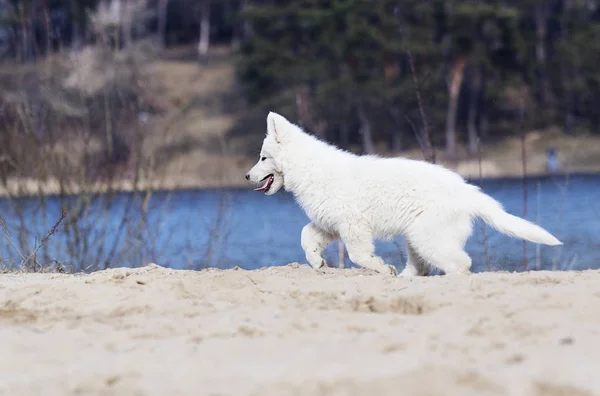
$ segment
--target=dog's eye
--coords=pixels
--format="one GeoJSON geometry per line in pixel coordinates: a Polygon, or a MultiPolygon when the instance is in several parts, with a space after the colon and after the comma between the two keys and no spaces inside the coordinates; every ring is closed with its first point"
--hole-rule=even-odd
{"type": "Polygon", "coordinates": [[[261,161],[265,161],[266,159],[266,157],[261,157],[261,161]]]}

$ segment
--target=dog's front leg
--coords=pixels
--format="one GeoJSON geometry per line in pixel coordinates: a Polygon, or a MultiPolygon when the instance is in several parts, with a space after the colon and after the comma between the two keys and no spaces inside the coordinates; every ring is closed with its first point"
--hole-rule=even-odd
{"type": "Polygon", "coordinates": [[[301,245],[305,253],[307,259],[309,263],[315,270],[325,266],[326,264],[322,256],[323,251],[327,245],[335,239],[335,237],[319,228],[312,223],[308,223],[302,230],[301,237],[301,245]]]}
{"type": "Polygon", "coordinates": [[[355,225],[347,225],[340,230],[340,235],[347,248],[350,260],[358,266],[371,269],[383,274],[388,275],[396,276],[397,272],[396,268],[385,263],[383,259],[375,254],[375,247],[373,241],[372,235],[369,231],[368,227],[357,224],[355,225]]]}

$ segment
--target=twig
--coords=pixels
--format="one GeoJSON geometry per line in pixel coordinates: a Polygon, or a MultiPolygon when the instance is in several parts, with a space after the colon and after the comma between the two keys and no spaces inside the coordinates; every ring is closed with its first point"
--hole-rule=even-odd
{"type": "Polygon", "coordinates": [[[428,152],[427,156],[429,161],[436,164],[436,156],[435,151],[431,143],[429,136],[429,130],[428,125],[423,106],[418,81],[416,74],[413,58],[410,50],[406,50],[407,55],[409,59],[412,77],[415,88],[416,96],[418,103],[421,117],[423,125],[423,133],[427,148],[428,152]]]}
{"type": "MultiPolygon", "coordinates": [[[[525,100],[521,99],[520,113],[521,135],[521,140],[522,168],[523,174],[522,178],[523,184],[523,218],[526,219],[527,217],[527,182],[526,178],[527,174],[526,162],[525,135],[524,128],[525,106],[524,101],[525,100]]],[[[523,239],[523,270],[527,271],[528,266],[527,255],[527,242],[523,239]]]]}
{"type": "MultiPolygon", "coordinates": [[[[540,224],[540,186],[541,184],[538,180],[537,187],[537,192],[536,219],[537,224],[540,224]]],[[[536,248],[536,269],[539,270],[541,269],[541,245],[537,243],[536,248]]]]}
{"type": "Polygon", "coordinates": [[[248,280],[262,293],[269,293],[271,292],[267,292],[261,288],[260,287],[257,282],[253,280],[250,276],[246,275],[245,275],[248,280]]]}
{"type": "Polygon", "coordinates": [[[427,158],[428,156],[426,145],[426,142],[423,142],[423,138],[414,124],[408,117],[409,116],[404,116],[405,119],[410,126],[413,131],[421,149],[423,152],[424,157],[427,158]]]}
{"type": "MultiPolygon", "coordinates": [[[[570,174],[568,171],[565,175],[565,184],[563,187],[559,182],[554,181],[555,184],[559,189],[561,193],[561,197],[559,213],[559,223],[562,227],[562,233],[565,234],[566,232],[564,218],[564,210],[566,199],[566,194],[567,194],[570,182],[570,174]]],[[[562,258],[563,248],[557,249],[553,259],[552,270],[556,270],[557,266],[557,260],[561,260],[556,256],[561,256],[562,258]]]]}
{"type": "MultiPolygon", "coordinates": [[[[489,258],[488,249],[487,237],[485,223],[481,222],[482,233],[483,237],[483,241],[485,260],[486,266],[488,271],[491,271],[491,266],[489,258]]],[[[478,161],[479,181],[480,187],[483,179],[482,174],[482,159],[481,144],[481,140],[479,136],[477,137],[478,141],[477,143],[478,149],[478,161]]]]}
{"type": "Polygon", "coordinates": [[[11,236],[7,226],[3,218],[0,215],[0,226],[3,230],[6,236],[10,243],[15,249],[21,258],[21,260],[25,260],[25,256],[24,255],[15,243],[11,236]]]}
{"type": "Polygon", "coordinates": [[[39,249],[45,245],[51,236],[57,232],[59,226],[65,218],[66,216],[66,211],[63,210],[59,219],[58,220],[46,235],[41,241],[40,243],[34,250],[24,261],[21,265],[21,267],[26,267],[26,266],[32,257],[36,254],[39,249]]]}

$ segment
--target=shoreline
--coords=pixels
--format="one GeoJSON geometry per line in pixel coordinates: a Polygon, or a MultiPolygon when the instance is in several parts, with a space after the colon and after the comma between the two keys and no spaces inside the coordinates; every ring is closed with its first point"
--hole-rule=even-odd
{"type": "MultiPolygon", "coordinates": [[[[244,181],[236,183],[182,181],[178,182],[162,183],[156,181],[140,182],[136,188],[130,181],[120,181],[111,186],[101,183],[97,183],[86,188],[81,187],[74,184],[65,189],[64,196],[76,196],[81,194],[102,195],[111,192],[117,194],[130,193],[134,192],[141,193],[149,192],[153,193],[170,193],[190,191],[213,191],[217,190],[232,191],[252,191],[251,185],[244,181]]],[[[33,198],[41,196],[49,198],[61,196],[59,183],[51,181],[42,183],[30,179],[28,180],[10,180],[8,189],[4,186],[0,186],[0,198],[33,198]]],[[[549,173],[545,172],[532,172],[527,174],[524,180],[533,181],[550,178],[595,177],[600,176],[600,169],[596,171],[562,172],[549,173]]],[[[481,177],[477,176],[467,176],[459,173],[468,183],[477,185],[480,180],[484,182],[491,181],[523,181],[523,176],[507,172],[507,173],[481,177]]]]}

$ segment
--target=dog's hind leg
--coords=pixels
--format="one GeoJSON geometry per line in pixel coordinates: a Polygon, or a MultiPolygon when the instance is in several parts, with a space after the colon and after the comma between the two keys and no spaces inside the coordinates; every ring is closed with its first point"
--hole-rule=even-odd
{"type": "Polygon", "coordinates": [[[398,275],[404,277],[417,276],[428,276],[430,273],[430,267],[426,261],[421,257],[411,245],[407,241],[406,246],[407,254],[408,258],[405,267],[402,272],[398,275]]]}
{"type": "Polygon", "coordinates": [[[471,259],[464,249],[466,241],[472,230],[472,225],[469,217],[456,216],[452,218],[434,220],[433,218],[431,223],[424,223],[428,226],[422,226],[412,230],[407,238],[409,244],[420,258],[422,258],[425,264],[439,269],[443,271],[448,275],[461,274],[468,274],[472,263],[471,259]]]}
{"type": "Polygon", "coordinates": [[[326,264],[322,256],[323,251],[327,245],[337,238],[333,235],[322,230],[312,223],[308,223],[302,230],[301,235],[301,245],[305,253],[307,259],[309,263],[314,269],[318,269],[326,265],[326,264]]]}
{"type": "Polygon", "coordinates": [[[358,266],[372,269],[380,273],[392,275],[396,276],[397,272],[395,267],[386,264],[381,257],[375,255],[374,251],[375,249],[372,235],[368,232],[355,226],[351,226],[340,229],[340,237],[346,246],[350,260],[358,266]]]}

